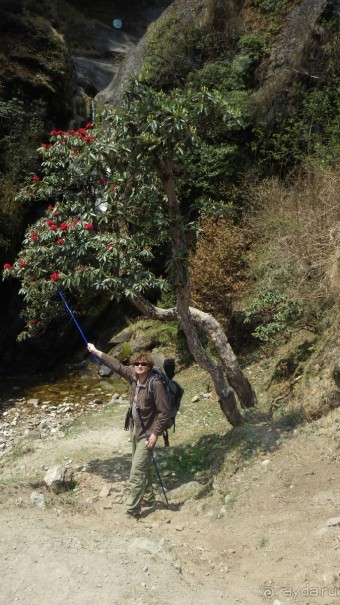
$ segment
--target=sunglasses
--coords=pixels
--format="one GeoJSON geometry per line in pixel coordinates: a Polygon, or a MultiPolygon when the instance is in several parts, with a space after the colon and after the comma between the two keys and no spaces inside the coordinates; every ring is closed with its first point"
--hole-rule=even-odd
{"type": "Polygon", "coordinates": [[[134,363],[134,366],[142,366],[144,367],[149,365],[148,363],[144,362],[138,362],[134,363]]]}

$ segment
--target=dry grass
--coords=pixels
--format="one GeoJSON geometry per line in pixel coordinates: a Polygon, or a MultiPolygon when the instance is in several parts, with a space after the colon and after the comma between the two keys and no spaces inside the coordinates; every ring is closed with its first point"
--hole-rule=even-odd
{"type": "Polygon", "coordinates": [[[245,278],[245,254],[247,242],[244,233],[241,228],[229,220],[220,219],[216,221],[211,219],[203,219],[201,226],[201,232],[198,238],[196,249],[190,260],[190,276],[192,288],[193,305],[215,315],[222,323],[226,322],[232,311],[233,299],[243,291],[245,278]]]}
{"type": "Polygon", "coordinates": [[[299,173],[294,184],[288,187],[276,179],[271,179],[263,182],[255,189],[253,209],[248,221],[256,247],[253,257],[254,274],[258,273],[260,267],[275,281],[280,280],[280,276],[289,278],[285,286],[292,299],[303,301],[307,298],[312,299],[337,301],[340,291],[340,219],[339,174],[334,168],[312,167],[306,171],[299,173]]]}

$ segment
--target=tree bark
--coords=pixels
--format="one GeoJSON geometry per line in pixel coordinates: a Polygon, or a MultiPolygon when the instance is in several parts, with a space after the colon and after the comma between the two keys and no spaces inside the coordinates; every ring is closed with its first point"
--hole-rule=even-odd
{"type": "Polygon", "coordinates": [[[211,315],[194,308],[190,307],[190,314],[195,324],[199,326],[209,337],[215,348],[227,377],[229,384],[236,391],[240,404],[243,409],[256,406],[256,394],[251,384],[245,376],[231,347],[224,331],[218,321],[211,315]]]}

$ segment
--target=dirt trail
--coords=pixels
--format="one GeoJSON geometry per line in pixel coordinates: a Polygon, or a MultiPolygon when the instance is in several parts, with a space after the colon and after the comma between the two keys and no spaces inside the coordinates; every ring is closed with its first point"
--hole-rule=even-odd
{"type": "Polygon", "coordinates": [[[280,448],[265,456],[261,455],[223,480],[228,484],[228,498],[219,484],[221,476],[215,481],[213,494],[202,500],[192,500],[166,510],[160,496],[157,508],[137,522],[123,517],[126,472],[121,463],[130,448],[126,432],[105,426],[90,430],[85,428],[72,436],[46,439],[18,459],[9,460],[2,470],[3,480],[0,497],[1,533],[0,539],[1,579],[0,604],[61,605],[71,602],[77,605],[123,605],[132,603],[170,605],[258,605],[265,602],[275,605],[340,605],[340,550],[339,415],[334,414],[306,428],[301,427],[282,443],[280,448]],[[117,472],[107,477],[88,468],[83,472],[80,490],[68,498],[55,496],[45,491],[47,506],[44,510],[32,505],[30,497],[33,490],[42,490],[41,484],[34,485],[34,469],[43,469],[66,460],[81,461],[94,446],[100,459],[113,461],[117,472]],[[103,488],[109,484],[115,497],[104,497],[103,488]],[[19,482],[10,479],[26,473],[31,476],[19,482]]]}

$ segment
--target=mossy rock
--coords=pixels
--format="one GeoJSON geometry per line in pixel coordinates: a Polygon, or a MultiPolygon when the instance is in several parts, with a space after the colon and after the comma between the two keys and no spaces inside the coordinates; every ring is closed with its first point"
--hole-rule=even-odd
{"type": "Polygon", "coordinates": [[[131,356],[133,352],[129,343],[121,343],[123,344],[119,344],[111,349],[108,353],[111,356],[117,359],[122,363],[128,361],[131,356]]]}

